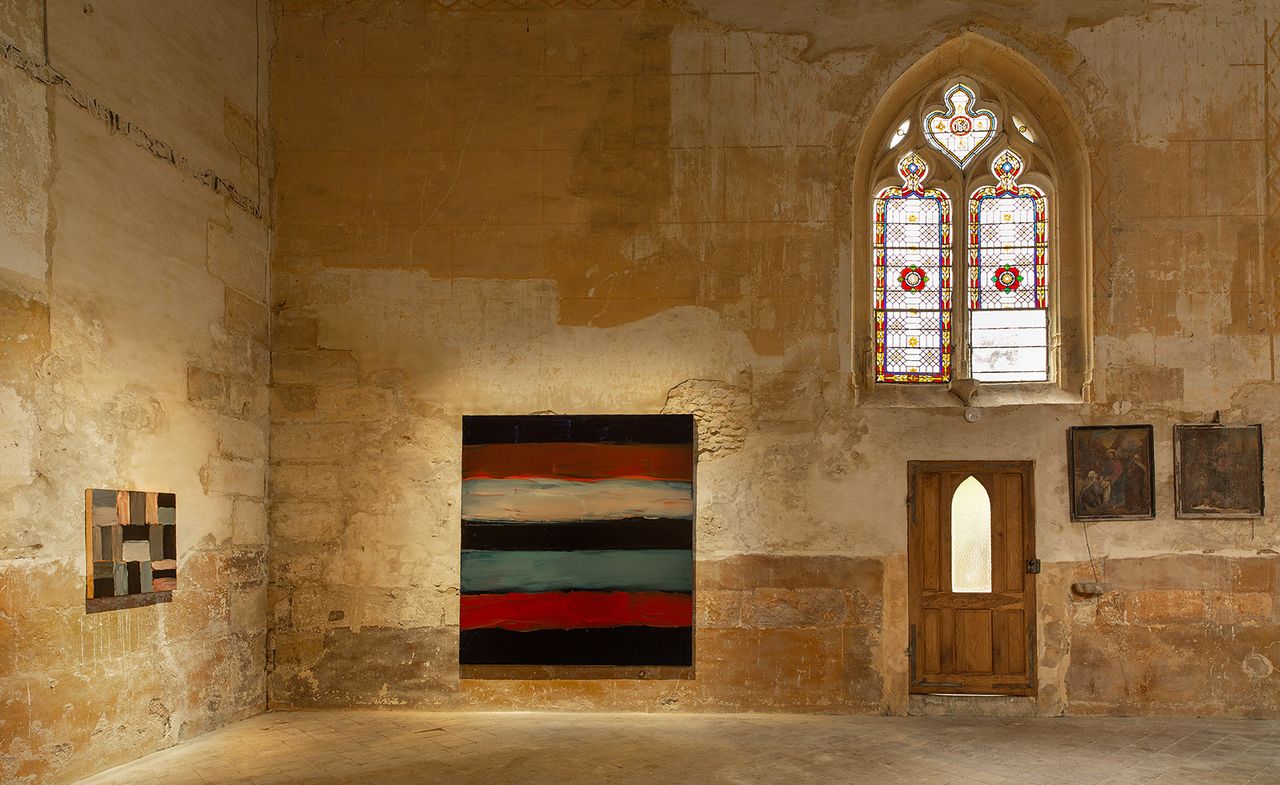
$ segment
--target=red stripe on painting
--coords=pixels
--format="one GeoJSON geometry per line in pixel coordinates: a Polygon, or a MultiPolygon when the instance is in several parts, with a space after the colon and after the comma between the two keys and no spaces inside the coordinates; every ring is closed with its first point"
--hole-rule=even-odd
{"type": "Polygon", "coordinates": [[[460,624],[463,630],[493,628],[520,631],[628,626],[687,627],[692,625],[693,613],[692,596],[687,594],[656,592],[580,592],[515,593],[463,595],[461,599],[460,624]]]}
{"type": "Polygon", "coordinates": [[[693,477],[694,456],[691,445],[643,445],[572,443],[532,443],[528,444],[488,444],[463,446],[462,479],[510,478],[530,478],[535,477],[582,480],[626,478],[691,481],[693,477]]]}

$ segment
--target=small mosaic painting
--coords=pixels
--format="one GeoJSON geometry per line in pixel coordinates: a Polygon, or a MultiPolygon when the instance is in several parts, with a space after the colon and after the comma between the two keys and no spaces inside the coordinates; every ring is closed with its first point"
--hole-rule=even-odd
{"type": "Polygon", "coordinates": [[[176,496],[171,493],[100,489],[88,489],[86,493],[86,547],[88,558],[86,597],[88,610],[105,610],[166,601],[176,585],[176,496]],[[118,598],[138,598],[140,602],[122,601],[118,598]]]}

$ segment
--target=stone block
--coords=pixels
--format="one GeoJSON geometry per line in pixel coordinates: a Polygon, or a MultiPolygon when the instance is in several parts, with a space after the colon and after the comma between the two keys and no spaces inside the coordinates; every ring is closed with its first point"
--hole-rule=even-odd
{"type": "Polygon", "coordinates": [[[286,311],[278,315],[272,326],[271,337],[272,350],[297,349],[311,349],[317,347],[318,331],[318,320],[313,316],[306,316],[286,311]]]}
{"type": "Polygon", "coordinates": [[[181,568],[179,572],[182,591],[174,591],[171,612],[166,614],[165,631],[171,640],[210,640],[226,636],[230,631],[229,608],[229,593],[196,589],[184,585],[181,568]]]}
{"type": "Polygon", "coordinates": [[[261,345],[265,345],[268,338],[268,313],[265,305],[253,300],[233,289],[225,289],[224,309],[224,325],[229,332],[244,336],[261,345]]]}
{"type": "Polygon", "coordinates": [[[1126,400],[1140,402],[1144,404],[1176,404],[1182,401],[1184,369],[1150,366],[1139,366],[1108,370],[1106,397],[1110,400],[1126,400]]]}
{"type": "Polygon", "coordinates": [[[272,387],[271,394],[271,412],[273,420],[286,419],[309,416],[315,413],[317,398],[317,385],[301,384],[277,384],[272,387]]]}
{"type": "Polygon", "coordinates": [[[742,626],[744,600],[745,594],[742,592],[714,589],[695,591],[696,611],[695,627],[700,630],[715,628],[736,628],[742,626]]]}
{"type": "Polygon", "coordinates": [[[233,501],[232,511],[233,525],[233,543],[238,546],[264,545],[267,541],[268,519],[265,502],[244,498],[238,498],[233,501]]]}
{"type": "Polygon", "coordinates": [[[1216,592],[1210,596],[1210,603],[1217,622],[1224,625],[1239,624],[1269,624],[1273,622],[1275,601],[1273,593],[1266,592],[1226,593],[1216,592]]]}
{"type": "Polygon", "coordinates": [[[1232,580],[1232,587],[1234,591],[1251,592],[1274,592],[1280,585],[1280,555],[1270,557],[1234,559],[1233,564],[1234,572],[1232,580]]]}
{"type": "Polygon", "coordinates": [[[265,462],[258,460],[248,461],[214,458],[207,462],[201,470],[201,481],[207,493],[219,493],[260,498],[264,495],[265,485],[265,462]]]}
{"type": "Polygon", "coordinates": [[[326,270],[316,270],[300,276],[280,276],[276,278],[277,285],[272,292],[273,308],[278,308],[326,304],[341,304],[349,301],[351,290],[350,274],[326,270]]]}
{"type": "Polygon", "coordinates": [[[219,373],[206,369],[194,366],[189,366],[187,372],[187,397],[190,402],[202,405],[222,406],[226,403],[228,386],[226,377],[219,373]]]}
{"type": "Polygon", "coordinates": [[[226,411],[235,416],[255,420],[264,419],[269,413],[269,389],[265,383],[256,379],[239,377],[229,379],[228,384],[226,411]]]}
{"type": "Polygon", "coordinates": [[[1139,558],[1111,559],[1106,562],[1104,578],[1108,583],[1120,590],[1135,590],[1160,588],[1209,590],[1230,588],[1232,570],[1230,561],[1224,557],[1196,554],[1179,554],[1139,558]]]}
{"type": "Polygon", "coordinates": [[[271,447],[271,457],[274,462],[286,462],[293,461],[314,462],[336,460],[351,456],[354,446],[355,426],[346,422],[330,423],[290,423],[278,423],[273,429],[271,447]]]}
{"type": "Polygon", "coordinates": [[[1139,590],[1129,595],[1127,605],[1127,617],[1132,624],[1204,624],[1208,618],[1208,600],[1206,592],[1198,590],[1164,589],[1139,590]]]}
{"type": "Polygon", "coordinates": [[[218,442],[219,452],[226,457],[245,460],[265,460],[267,453],[267,435],[262,426],[257,423],[230,417],[218,417],[218,442]]]}
{"type": "Polygon", "coordinates": [[[333,464],[277,464],[272,467],[270,482],[272,499],[330,500],[336,504],[342,497],[342,487],[341,479],[345,470],[333,464]]]}
{"type": "Polygon", "coordinates": [[[230,593],[229,625],[233,633],[254,633],[267,629],[266,586],[258,586],[237,590],[230,593]]]}
{"type": "Polygon", "coordinates": [[[316,386],[315,412],[318,418],[335,420],[342,419],[366,419],[371,418],[386,422],[400,412],[401,406],[394,390],[375,386],[351,384],[327,384],[316,386]]]}
{"type": "Polygon", "coordinates": [[[341,510],[336,504],[320,502],[282,501],[273,504],[270,516],[270,528],[273,545],[276,538],[307,543],[327,543],[334,540],[343,527],[344,521],[341,510]]]}
{"type": "Polygon", "coordinates": [[[209,272],[229,286],[256,302],[265,303],[266,297],[268,258],[265,237],[260,239],[247,237],[221,224],[210,221],[207,230],[208,255],[207,262],[209,272]]]}
{"type": "Polygon", "coordinates": [[[357,364],[351,351],[343,350],[312,349],[314,350],[282,350],[273,353],[272,379],[275,383],[355,382],[357,378],[357,364]]]}
{"type": "Polygon", "coordinates": [[[787,628],[806,628],[842,626],[846,623],[848,610],[843,592],[831,588],[805,589],[760,588],[747,593],[742,613],[745,626],[768,629],[787,628]]]}

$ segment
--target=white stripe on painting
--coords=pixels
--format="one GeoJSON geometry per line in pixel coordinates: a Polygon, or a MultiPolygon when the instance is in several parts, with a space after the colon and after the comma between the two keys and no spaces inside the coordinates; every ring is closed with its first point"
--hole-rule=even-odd
{"type": "Polygon", "coordinates": [[[546,479],[474,479],[464,481],[462,491],[462,516],[469,520],[494,521],[561,521],[615,519],[636,517],[693,519],[692,483],[672,481],[623,479],[586,482],[546,479]]]}

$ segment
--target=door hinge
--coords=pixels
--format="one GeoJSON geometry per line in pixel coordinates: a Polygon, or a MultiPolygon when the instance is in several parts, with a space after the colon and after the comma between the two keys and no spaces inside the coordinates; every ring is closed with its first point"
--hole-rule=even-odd
{"type": "Polygon", "coordinates": [[[907,654],[909,662],[909,678],[913,683],[916,678],[916,625],[909,625],[909,642],[907,650],[907,654]]]}
{"type": "Polygon", "coordinates": [[[1029,559],[1026,563],[1026,574],[1041,574],[1041,561],[1038,559],[1029,559]]]}

